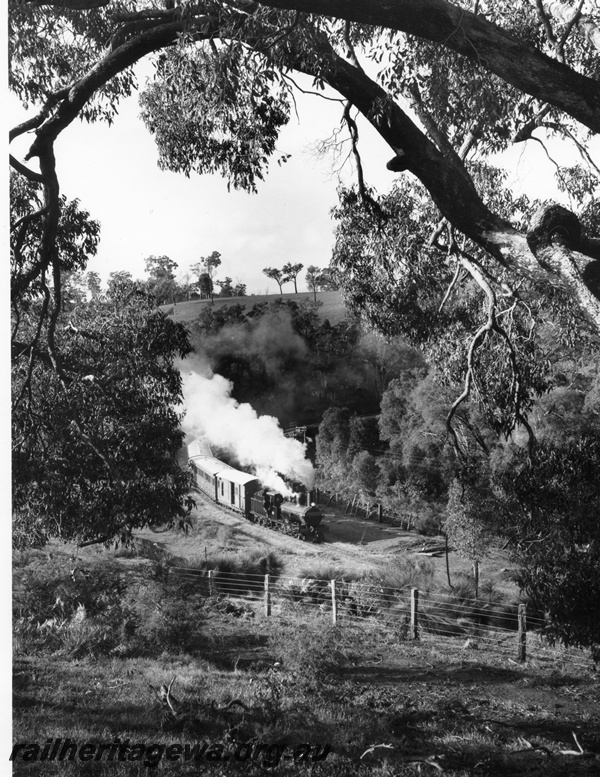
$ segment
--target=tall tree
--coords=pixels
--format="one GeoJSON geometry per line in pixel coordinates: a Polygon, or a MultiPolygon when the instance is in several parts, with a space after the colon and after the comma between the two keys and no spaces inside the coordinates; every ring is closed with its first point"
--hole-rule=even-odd
{"type": "Polygon", "coordinates": [[[296,294],[298,293],[297,286],[297,277],[300,271],[303,269],[304,265],[300,263],[286,263],[282,269],[286,282],[291,280],[294,284],[294,290],[296,294]]]}
{"type": "Polygon", "coordinates": [[[321,272],[321,268],[314,265],[310,265],[306,271],[306,282],[309,289],[313,293],[314,299],[315,304],[317,300],[316,294],[319,286],[319,280],[321,272]]]}
{"type": "Polygon", "coordinates": [[[275,280],[278,285],[281,295],[283,295],[283,291],[282,288],[284,283],[288,280],[285,276],[284,272],[280,269],[274,268],[264,268],[262,272],[270,279],[275,280]]]}
{"type": "Polygon", "coordinates": [[[220,289],[220,293],[219,296],[224,297],[230,297],[234,296],[234,289],[233,285],[232,278],[227,276],[224,281],[216,281],[216,285],[218,285],[220,289]]]}
{"type": "Polygon", "coordinates": [[[164,255],[160,256],[152,255],[145,260],[145,269],[149,276],[148,287],[155,299],[158,306],[169,302],[175,302],[178,285],[175,279],[174,271],[177,269],[178,265],[175,261],[164,255]]]}
{"type": "Polygon", "coordinates": [[[210,295],[212,301],[214,297],[214,284],[213,279],[216,268],[221,265],[221,255],[218,251],[214,251],[209,255],[201,258],[199,262],[191,266],[191,270],[197,274],[199,287],[202,294],[210,295]]]}
{"type": "Polygon", "coordinates": [[[100,276],[97,272],[93,271],[87,272],[85,277],[88,289],[90,293],[92,300],[97,300],[101,293],[102,289],[100,276]]]}

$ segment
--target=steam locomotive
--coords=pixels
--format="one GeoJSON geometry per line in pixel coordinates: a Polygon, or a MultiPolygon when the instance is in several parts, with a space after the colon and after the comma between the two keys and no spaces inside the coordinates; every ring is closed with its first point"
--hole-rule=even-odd
{"type": "Polygon", "coordinates": [[[317,543],[322,541],[322,531],[320,527],[323,515],[319,508],[310,502],[309,494],[301,494],[298,501],[306,504],[286,500],[279,492],[263,487],[257,476],[237,470],[214,457],[209,444],[201,438],[188,445],[188,464],[194,476],[196,485],[199,489],[217,503],[245,516],[249,521],[280,531],[302,540],[317,543]]]}

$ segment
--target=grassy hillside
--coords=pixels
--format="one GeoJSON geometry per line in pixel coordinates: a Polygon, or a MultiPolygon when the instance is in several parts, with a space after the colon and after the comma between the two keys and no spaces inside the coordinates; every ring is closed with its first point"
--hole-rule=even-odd
{"type": "MultiPolygon", "coordinates": [[[[235,304],[243,304],[248,311],[253,305],[265,302],[271,302],[279,299],[299,301],[305,299],[314,300],[314,295],[310,292],[302,292],[297,294],[292,293],[263,295],[251,295],[244,297],[223,298],[215,297],[214,302],[215,306],[219,306],[235,304]]],[[[319,314],[322,319],[328,319],[332,325],[339,323],[346,314],[341,292],[336,291],[317,292],[317,300],[320,304],[319,314]]],[[[162,310],[170,314],[175,321],[184,323],[196,319],[205,305],[211,304],[209,300],[193,300],[186,302],[181,302],[171,305],[162,306],[162,310]]]]}

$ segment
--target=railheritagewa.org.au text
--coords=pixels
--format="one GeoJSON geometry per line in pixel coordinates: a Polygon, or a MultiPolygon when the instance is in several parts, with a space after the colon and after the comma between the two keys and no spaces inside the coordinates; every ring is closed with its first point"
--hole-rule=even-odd
{"type": "Polygon", "coordinates": [[[233,761],[237,762],[254,761],[260,762],[264,767],[275,767],[283,760],[309,764],[325,760],[332,749],[330,743],[306,743],[290,746],[285,743],[269,743],[255,742],[230,744],[199,742],[189,743],[133,743],[128,739],[122,741],[118,739],[110,743],[89,742],[79,743],[69,738],[45,739],[43,744],[31,742],[15,743],[10,756],[10,761],[37,762],[69,761],[82,762],[98,761],[119,762],[139,762],[148,768],[157,767],[161,761],[172,762],[224,762],[233,761]]]}

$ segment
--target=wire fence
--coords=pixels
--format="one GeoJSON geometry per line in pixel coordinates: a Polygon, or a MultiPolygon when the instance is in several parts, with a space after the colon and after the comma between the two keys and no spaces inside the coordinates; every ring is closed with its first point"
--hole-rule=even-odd
{"type": "Polygon", "coordinates": [[[392,638],[454,648],[458,651],[477,650],[516,662],[561,668],[578,666],[590,668],[591,660],[588,652],[552,643],[545,635],[545,621],[538,613],[528,612],[525,604],[503,604],[482,599],[467,599],[452,593],[428,592],[409,587],[395,588],[371,580],[322,579],[278,576],[233,571],[170,567],[168,580],[192,583],[202,595],[242,600],[267,617],[316,615],[335,624],[342,623],[357,624],[384,629],[392,638]]]}

